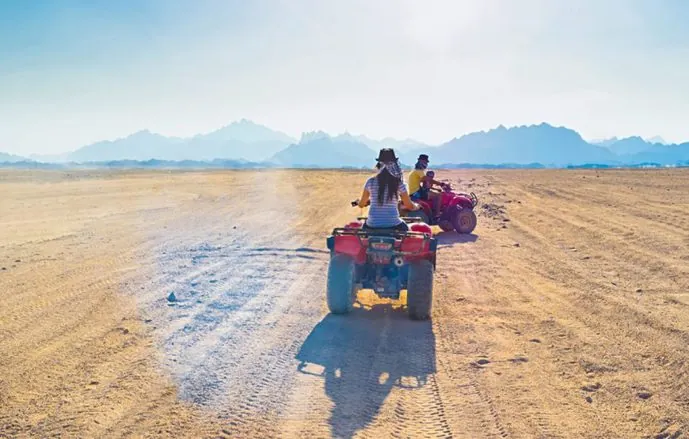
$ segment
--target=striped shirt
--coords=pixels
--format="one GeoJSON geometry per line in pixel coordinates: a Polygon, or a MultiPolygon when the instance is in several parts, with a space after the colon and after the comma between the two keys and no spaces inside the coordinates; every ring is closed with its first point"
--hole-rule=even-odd
{"type": "Polygon", "coordinates": [[[398,188],[398,194],[391,199],[393,200],[388,200],[386,192],[383,204],[378,204],[378,181],[376,177],[372,177],[365,183],[365,188],[370,194],[370,204],[366,224],[372,228],[382,228],[395,227],[404,221],[400,217],[398,208],[399,194],[403,193],[407,193],[407,188],[404,182],[401,180],[398,188]]]}

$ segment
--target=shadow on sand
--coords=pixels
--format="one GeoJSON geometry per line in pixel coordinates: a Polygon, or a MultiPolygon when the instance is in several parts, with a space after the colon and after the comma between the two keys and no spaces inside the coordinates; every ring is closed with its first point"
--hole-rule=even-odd
{"type": "Polygon", "coordinates": [[[453,231],[448,232],[441,232],[436,234],[435,237],[437,240],[439,246],[453,246],[458,244],[472,243],[478,241],[478,235],[473,234],[460,234],[453,231]]]}
{"type": "Polygon", "coordinates": [[[298,368],[300,372],[322,377],[325,381],[325,392],[334,404],[329,420],[332,436],[350,438],[374,420],[384,402],[394,387],[403,387],[407,389],[419,389],[424,387],[428,376],[436,372],[435,339],[430,321],[411,321],[404,310],[386,304],[365,308],[356,308],[348,315],[328,315],[316,325],[305,341],[296,357],[300,362],[298,368]]]}

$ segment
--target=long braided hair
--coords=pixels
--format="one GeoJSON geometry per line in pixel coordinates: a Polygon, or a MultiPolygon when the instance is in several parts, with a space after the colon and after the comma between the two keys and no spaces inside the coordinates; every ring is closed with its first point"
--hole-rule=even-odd
{"type": "Polygon", "coordinates": [[[382,204],[386,201],[394,200],[398,198],[398,191],[403,178],[403,172],[399,165],[398,161],[392,149],[382,149],[380,152],[378,162],[376,166],[378,169],[378,175],[376,176],[378,184],[378,189],[377,198],[378,204],[382,204]]]}

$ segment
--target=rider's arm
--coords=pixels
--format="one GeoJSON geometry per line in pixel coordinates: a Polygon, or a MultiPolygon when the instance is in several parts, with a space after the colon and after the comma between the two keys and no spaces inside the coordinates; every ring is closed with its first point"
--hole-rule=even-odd
{"type": "Polygon", "coordinates": [[[434,185],[435,184],[439,184],[439,182],[431,177],[429,176],[424,176],[422,179],[422,181],[426,184],[434,185]]]}
{"type": "Polygon", "coordinates": [[[407,192],[401,192],[400,195],[401,200],[403,205],[405,209],[410,211],[415,210],[417,210],[419,207],[416,203],[412,202],[411,198],[407,192]]]}
{"type": "Polygon", "coordinates": [[[370,198],[370,193],[368,189],[364,189],[361,197],[360,198],[358,206],[362,208],[367,206],[370,198]]]}
{"type": "Polygon", "coordinates": [[[444,185],[445,184],[441,182],[430,177],[426,177],[425,176],[424,181],[431,186],[428,187],[433,188],[434,186],[438,186],[443,187],[444,185]]]}

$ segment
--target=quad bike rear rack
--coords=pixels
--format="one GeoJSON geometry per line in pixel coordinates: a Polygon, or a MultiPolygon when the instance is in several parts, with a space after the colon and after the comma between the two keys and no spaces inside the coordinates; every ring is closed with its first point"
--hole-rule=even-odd
{"type": "MultiPolygon", "coordinates": [[[[468,193],[456,192],[455,194],[458,196],[463,196],[470,199],[472,204],[472,209],[475,208],[478,203],[478,198],[475,193],[472,192],[468,193]]],[[[433,190],[431,191],[437,194],[442,194],[445,192],[443,191],[437,190],[433,190]]]]}

